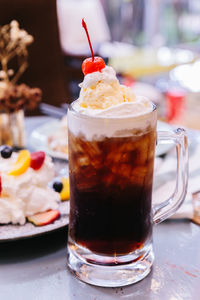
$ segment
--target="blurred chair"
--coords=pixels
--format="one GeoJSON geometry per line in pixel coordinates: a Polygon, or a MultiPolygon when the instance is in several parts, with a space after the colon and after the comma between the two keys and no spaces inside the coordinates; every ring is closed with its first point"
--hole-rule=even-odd
{"type": "MultiPolygon", "coordinates": [[[[50,104],[58,106],[62,103],[67,101],[68,95],[67,87],[64,82],[63,67],[63,61],[58,32],[56,8],[56,0],[16,0],[12,1],[4,0],[0,0],[0,26],[8,23],[15,18],[20,24],[20,28],[24,28],[29,33],[34,36],[34,43],[29,46],[29,66],[28,68],[20,79],[20,82],[24,82],[32,87],[36,86],[41,88],[43,92],[43,101],[50,104]]],[[[32,112],[36,114],[36,111],[32,112]]]]}

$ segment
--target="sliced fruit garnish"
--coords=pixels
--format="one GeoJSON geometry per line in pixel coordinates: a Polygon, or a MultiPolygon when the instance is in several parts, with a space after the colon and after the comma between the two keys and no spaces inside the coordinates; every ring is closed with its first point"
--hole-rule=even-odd
{"type": "Polygon", "coordinates": [[[17,161],[16,162],[11,170],[8,174],[8,175],[17,176],[23,174],[29,168],[31,160],[30,152],[27,150],[21,150],[18,155],[17,161]]]}
{"type": "Polygon", "coordinates": [[[63,187],[60,193],[60,197],[62,201],[69,200],[70,196],[69,182],[69,178],[62,178],[61,180],[63,184],[63,187]]]}
{"type": "Polygon", "coordinates": [[[41,151],[37,151],[39,152],[35,152],[31,153],[31,161],[30,165],[32,169],[33,168],[35,170],[39,170],[42,166],[44,162],[45,158],[45,152],[41,151]]]}
{"type": "Polygon", "coordinates": [[[30,216],[27,218],[29,222],[33,223],[36,226],[42,226],[53,223],[53,222],[59,218],[60,214],[61,213],[57,210],[49,210],[49,211],[41,213],[38,213],[32,216],[30,216]]]}

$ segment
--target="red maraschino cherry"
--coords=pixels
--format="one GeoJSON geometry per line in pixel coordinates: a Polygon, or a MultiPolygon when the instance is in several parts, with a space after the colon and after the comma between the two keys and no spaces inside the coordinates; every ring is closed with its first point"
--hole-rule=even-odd
{"type": "Polygon", "coordinates": [[[103,59],[100,57],[94,57],[94,59],[93,61],[91,56],[90,58],[85,59],[82,64],[82,70],[84,75],[88,75],[87,74],[99,71],[99,72],[105,67],[105,63],[103,59]]]}
{"type": "Polygon", "coordinates": [[[94,54],[91,42],[87,28],[87,26],[83,18],[82,20],[82,25],[86,33],[88,40],[92,56],[93,57],[88,58],[84,60],[82,66],[82,70],[84,75],[98,71],[100,72],[105,66],[105,64],[104,60],[100,57],[94,56],[94,54]]]}

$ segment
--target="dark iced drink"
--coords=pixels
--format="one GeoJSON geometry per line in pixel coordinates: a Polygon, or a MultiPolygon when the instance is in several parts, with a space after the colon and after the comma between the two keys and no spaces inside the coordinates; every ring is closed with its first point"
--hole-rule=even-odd
{"type": "Polygon", "coordinates": [[[149,126],[143,130],[133,130],[131,135],[123,137],[102,137],[98,139],[87,140],[84,136],[77,136],[69,131],[69,139],[70,199],[70,213],[69,238],[76,244],[86,248],[97,254],[106,255],[125,255],[143,247],[145,243],[151,235],[152,227],[151,202],[152,194],[152,184],[156,133],[155,126],[149,126]]]}
{"type": "MultiPolygon", "coordinates": [[[[106,66],[101,57],[94,57],[90,40],[89,41],[92,57],[83,61],[82,69],[85,76],[83,81],[80,85],[81,89],[79,98],[71,104],[68,113],[69,145],[70,202],[70,212],[67,251],[67,262],[69,267],[82,281],[99,286],[112,287],[125,286],[143,279],[150,272],[154,259],[152,240],[152,225],[160,222],[176,211],[185,197],[187,184],[187,141],[184,130],[180,129],[177,133],[160,132],[156,135],[157,115],[156,108],[146,97],[135,95],[131,88],[120,84],[112,67],[106,66]],[[176,189],[171,198],[152,208],[152,189],[155,143],[157,137],[159,142],[166,141],[175,142],[177,146],[177,176],[176,189]]],[[[82,23],[88,37],[87,27],[83,19],[82,23]]]]}

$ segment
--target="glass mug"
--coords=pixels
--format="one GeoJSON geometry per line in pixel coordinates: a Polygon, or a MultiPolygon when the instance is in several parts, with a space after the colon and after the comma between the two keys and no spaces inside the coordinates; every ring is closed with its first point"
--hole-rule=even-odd
{"type": "Polygon", "coordinates": [[[174,132],[156,132],[157,120],[157,113],[155,105],[152,112],[138,117],[116,118],[104,118],[87,116],[75,111],[72,104],[68,112],[69,144],[70,207],[68,242],[68,266],[76,275],[82,281],[99,286],[110,287],[125,286],[143,279],[150,272],[154,257],[152,245],[152,229],[153,225],[161,222],[175,212],[182,203],[186,195],[188,176],[188,161],[187,138],[184,129],[179,128],[174,132]],[[177,173],[175,190],[170,198],[158,205],[152,207],[152,192],[154,157],[156,143],[175,143],[177,151],[177,173]],[[99,133],[104,132],[106,136],[99,133]]]}

